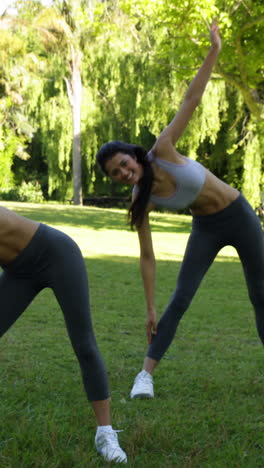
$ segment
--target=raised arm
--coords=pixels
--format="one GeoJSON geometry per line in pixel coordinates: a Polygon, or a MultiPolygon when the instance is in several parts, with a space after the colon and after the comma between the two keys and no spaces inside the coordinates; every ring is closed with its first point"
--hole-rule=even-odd
{"type": "Polygon", "coordinates": [[[144,288],[146,303],[147,310],[146,323],[146,331],[149,345],[151,343],[152,335],[156,334],[157,328],[157,316],[155,306],[155,257],[153,248],[151,232],[149,224],[149,219],[148,214],[146,214],[142,224],[137,230],[139,239],[140,249],[140,264],[141,272],[144,288]]]}
{"type": "Polygon", "coordinates": [[[153,150],[161,156],[163,151],[167,151],[170,145],[174,146],[179,138],[181,136],[190,120],[195,109],[198,106],[207,84],[221,48],[221,41],[217,21],[215,19],[210,28],[210,34],[211,46],[203,63],[196,75],[190,84],[188,88],[180,108],[172,121],[163,131],[158,138],[153,148],[153,150]]]}

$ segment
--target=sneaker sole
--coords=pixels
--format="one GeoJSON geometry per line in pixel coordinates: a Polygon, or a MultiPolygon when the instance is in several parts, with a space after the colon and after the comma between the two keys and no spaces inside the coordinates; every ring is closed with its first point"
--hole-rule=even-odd
{"type": "Polygon", "coordinates": [[[150,399],[154,398],[154,395],[146,394],[137,394],[133,396],[130,396],[131,399],[150,399]]]}

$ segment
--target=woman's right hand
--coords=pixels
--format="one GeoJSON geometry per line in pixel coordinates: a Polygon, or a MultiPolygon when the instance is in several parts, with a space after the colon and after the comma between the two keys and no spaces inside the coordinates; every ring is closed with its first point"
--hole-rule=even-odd
{"type": "Polygon", "coordinates": [[[216,48],[219,52],[221,49],[221,39],[218,24],[217,18],[215,18],[210,28],[210,38],[212,46],[216,48]]]}
{"type": "Polygon", "coordinates": [[[152,310],[147,312],[146,328],[146,332],[147,336],[148,344],[151,344],[153,335],[156,335],[157,333],[157,314],[155,309],[152,310]]]}

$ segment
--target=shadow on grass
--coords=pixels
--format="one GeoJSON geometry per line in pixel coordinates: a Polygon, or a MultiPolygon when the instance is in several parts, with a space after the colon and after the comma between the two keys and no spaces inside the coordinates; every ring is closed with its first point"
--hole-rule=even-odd
{"type": "MultiPolygon", "coordinates": [[[[130,401],[129,392],[135,373],[139,370],[147,347],[145,333],[145,303],[137,259],[129,257],[103,256],[98,258],[85,258],[89,279],[92,314],[96,337],[108,371],[113,402],[113,421],[118,427],[128,429],[121,435],[122,445],[128,452],[131,467],[221,466],[238,466],[234,461],[243,457],[247,443],[248,458],[259,457],[262,452],[261,446],[255,448],[257,433],[256,429],[263,406],[262,350],[257,337],[252,313],[243,279],[241,265],[236,261],[216,261],[209,270],[190,308],[181,321],[176,340],[170,346],[155,377],[156,403],[145,401],[130,401]],[[155,440],[154,462],[149,463],[149,454],[153,446],[155,440]],[[238,441],[232,458],[231,436],[238,441]],[[220,463],[214,464],[216,446],[220,463]],[[225,463],[230,450],[231,462],[225,463]],[[217,449],[221,439],[221,450],[217,449]],[[205,449],[198,451],[201,445],[205,449]]],[[[102,467],[102,460],[96,458],[94,446],[94,419],[85,399],[79,371],[55,296],[48,290],[44,290],[33,302],[27,311],[1,340],[0,356],[1,364],[1,395],[0,404],[2,425],[0,455],[1,467],[21,466],[102,467]]],[[[181,262],[161,260],[157,266],[157,308],[160,316],[174,287],[181,262]]],[[[240,464],[239,466],[262,466],[255,464],[240,464]]]]}
{"type": "MultiPolygon", "coordinates": [[[[99,318],[100,326],[115,326],[117,331],[121,327],[129,334],[136,330],[135,317],[141,330],[144,325],[145,317],[145,303],[142,283],[137,259],[128,257],[105,256],[98,258],[85,258],[89,279],[91,299],[95,318],[99,318]]],[[[235,258],[233,262],[230,257],[226,258],[216,259],[205,276],[194,298],[190,308],[192,319],[189,318],[189,309],[186,315],[195,325],[197,330],[201,327],[199,319],[206,329],[216,323],[224,330],[226,326],[226,313],[230,323],[236,323],[235,327],[238,333],[241,326],[241,315],[249,313],[248,317],[254,328],[252,307],[249,301],[244,276],[240,262],[235,258]]],[[[181,265],[181,261],[163,260],[158,260],[156,275],[156,303],[158,315],[162,314],[176,285],[178,273],[181,265]]],[[[245,319],[245,334],[249,323],[245,319]]]]}
{"type": "MultiPolygon", "coordinates": [[[[2,202],[1,204],[21,215],[31,219],[55,226],[59,226],[63,225],[77,227],[87,227],[96,230],[110,229],[119,230],[130,230],[127,220],[127,210],[121,209],[108,209],[85,206],[83,207],[68,205],[55,205],[39,204],[39,205],[24,203],[2,202]]],[[[190,231],[191,221],[191,216],[161,213],[151,213],[151,222],[153,232],[176,232],[181,233],[190,231]]]]}
{"type": "MultiPolygon", "coordinates": [[[[96,332],[112,354],[114,342],[116,349],[120,348],[121,355],[127,355],[125,336],[133,335],[134,344],[141,343],[139,348],[131,343],[129,354],[138,355],[142,353],[142,346],[146,346],[145,337],[145,303],[142,283],[137,259],[129,257],[104,256],[99,258],[85,258],[88,275],[92,314],[96,332]]],[[[205,276],[191,304],[182,321],[187,323],[187,329],[193,329],[199,342],[199,330],[204,335],[205,330],[210,330],[210,334],[222,336],[232,329],[235,334],[248,336],[248,328],[250,322],[255,334],[252,306],[249,301],[241,264],[237,261],[225,260],[215,261],[205,276]]],[[[29,340],[35,341],[34,330],[44,336],[48,333],[49,341],[54,333],[54,346],[59,346],[56,337],[59,329],[59,334],[64,333],[63,318],[56,300],[51,290],[44,289],[34,300],[28,312],[24,313],[9,333],[21,335],[19,329],[28,326],[32,335],[29,340]]],[[[162,314],[176,285],[177,276],[182,262],[167,260],[158,260],[156,276],[156,302],[158,317],[162,314]]],[[[23,342],[29,334],[22,332],[23,340],[18,339],[17,346],[23,347],[23,342]]]]}
{"type": "MultiPolygon", "coordinates": [[[[245,344],[259,346],[259,342],[256,332],[252,307],[249,301],[241,266],[238,262],[220,262],[216,261],[209,270],[196,294],[190,307],[183,317],[177,332],[177,344],[173,342],[164,358],[165,361],[178,361],[182,353],[186,354],[185,360],[197,358],[202,361],[215,355],[219,359],[228,359],[229,350],[238,350],[242,355],[245,344]]],[[[88,273],[92,315],[95,331],[99,346],[106,362],[112,382],[119,378],[120,373],[136,369],[140,365],[147,347],[145,332],[145,300],[137,260],[133,258],[109,256],[102,258],[85,258],[88,273]]],[[[46,366],[55,366],[54,371],[58,373],[58,380],[63,379],[62,373],[71,365],[76,366],[70,343],[67,336],[62,313],[53,294],[49,289],[44,289],[34,300],[28,309],[10,330],[1,338],[0,358],[7,373],[5,378],[10,379],[10,366],[14,375],[17,367],[24,366],[24,360],[34,367],[36,362],[46,366]]],[[[175,287],[177,275],[182,262],[158,260],[157,271],[156,304],[158,316],[162,314],[175,287]]],[[[70,383],[71,375],[66,376],[70,383]]]]}

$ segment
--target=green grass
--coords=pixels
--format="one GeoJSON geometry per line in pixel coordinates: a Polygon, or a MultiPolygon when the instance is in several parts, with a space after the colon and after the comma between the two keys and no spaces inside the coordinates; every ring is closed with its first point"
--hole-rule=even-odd
{"type": "MultiPolygon", "coordinates": [[[[99,346],[107,366],[112,392],[112,407],[113,427],[124,430],[118,437],[129,458],[128,467],[183,468],[264,468],[264,392],[263,349],[256,332],[252,307],[249,302],[240,263],[233,248],[225,248],[220,254],[206,276],[190,308],[182,320],[175,339],[155,373],[155,399],[151,401],[130,401],[129,394],[135,375],[141,367],[146,345],[144,326],[145,318],[145,307],[138,263],[138,237],[126,227],[126,214],[124,210],[107,210],[88,207],[2,203],[21,214],[57,227],[71,235],[81,247],[88,268],[93,320],[99,346]]],[[[84,394],[78,365],[67,336],[61,312],[51,291],[45,289],[1,340],[0,351],[1,370],[0,393],[0,468],[91,468],[108,466],[96,453],[94,446],[95,419],[84,394]]],[[[152,217],[153,236],[157,259],[157,305],[160,314],[163,310],[173,289],[190,228],[190,217],[155,213],[152,217]]]]}

